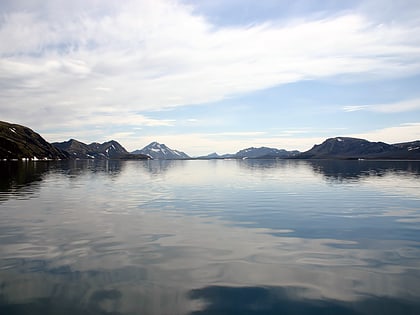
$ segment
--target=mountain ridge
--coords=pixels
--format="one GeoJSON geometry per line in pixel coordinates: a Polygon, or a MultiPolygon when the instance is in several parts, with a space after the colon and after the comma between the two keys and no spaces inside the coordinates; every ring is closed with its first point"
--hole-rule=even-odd
{"type": "Polygon", "coordinates": [[[364,139],[348,137],[335,137],[333,138],[329,138],[319,145],[315,145],[309,150],[296,155],[294,158],[301,159],[420,159],[420,140],[395,144],[389,144],[382,142],[372,142],[364,139]]]}
{"type": "Polygon", "coordinates": [[[290,151],[265,147],[250,147],[239,151],[234,154],[227,154],[221,155],[214,153],[204,156],[192,158],[185,153],[168,147],[155,141],[141,149],[129,153],[118,141],[112,140],[101,143],[94,142],[89,145],[74,139],[62,142],[49,143],[42,136],[31,129],[21,125],[0,121],[0,160],[29,159],[35,160],[40,159],[152,159],[262,159],[355,159],[420,160],[420,140],[388,144],[384,142],[372,142],[364,139],[348,137],[337,137],[329,138],[320,144],[316,144],[309,150],[302,152],[296,150],[290,151]]]}
{"type": "Polygon", "coordinates": [[[236,158],[246,158],[259,159],[282,158],[288,158],[294,156],[300,152],[296,150],[292,151],[288,151],[284,149],[279,149],[266,147],[262,146],[264,147],[255,148],[257,147],[252,147],[240,150],[235,155],[236,158]]]}
{"type": "Polygon", "coordinates": [[[114,140],[107,141],[103,143],[94,142],[90,144],[86,144],[75,139],[71,139],[63,142],[55,142],[51,144],[60,149],[69,153],[71,158],[80,159],[148,159],[148,157],[140,154],[135,156],[131,154],[120,144],[114,140]]]}

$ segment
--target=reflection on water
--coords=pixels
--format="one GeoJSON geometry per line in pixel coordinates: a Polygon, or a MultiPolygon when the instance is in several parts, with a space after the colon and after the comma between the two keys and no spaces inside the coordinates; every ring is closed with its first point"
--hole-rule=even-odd
{"type": "Polygon", "coordinates": [[[420,251],[419,162],[327,161],[221,161],[78,161],[14,163],[0,163],[1,178],[0,201],[0,314],[420,314],[420,251]]]}
{"type": "Polygon", "coordinates": [[[0,195],[0,202],[10,196],[16,196],[18,192],[20,197],[30,196],[36,189],[44,174],[48,169],[48,165],[41,163],[26,163],[16,162],[10,163],[0,162],[0,191],[2,192],[0,195]],[[28,189],[29,185],[32,188],[28,189]]]}
{"type": "Polygon", "coordinates": [[[400,175],[406,174],[411,177],[419,179],[420,177],[420,163],[415,161],[345,161],[347,162],[331,160],[319,160],[309,162],[315,172],[322,174],[326,179],[335,181],[352,180],[358,180],[365,177],[378,176],[380,177],[388,174],[392,174],[396,173],[400,175]]]}
{"type": "Polygon", "coordinates": [[[297,169],[307,166],[312,168],[314,172],[323,175],[326,180],[342,181],[349,180],[358,180],[370,176],[382,176],[389,174],[396,173],[400,175],[406,174],[415,178],[420,178],[420,163],[417,161],[375,161],[367,160],[355,161],[351,160],[347,161],[337,160],[251,160],[237,160],[238,165],[243,168],[257,172],[270,172],[274,169],[284,168],[288,169],[292,168],[297,169]]]}
{"type": "Polygon", "coordinates": [[[192,313],[197,315],[214,314],[291,314],[295,315],[304,314],[338,314],[342,315],[371,314],[382,314],[386,313],[390,310],[389,314],[417,314],[420,303],[407,300],[399,300],[391,298],[384,298],[366,297],[355,302],[351,302],[339,300],[302,298],[311,290],[310,288],[292,287],[244,287],[240,288],[228,287],[207,287],[191,291],[191,298],[198,299],[206,301],[206,308],[192,313]]]}
{"type": "Polygon", "coordinates": [[[158,176],[163,174],[167,172],[171,169],[173,168],[180,167],[185,164],[185,161],[179,160],[180,161],[170,160],[153,160],[155,161],[150,161],[147,163],[142,163],[141,165],[144,169],[145,170],[153,176],[158,176]]]}

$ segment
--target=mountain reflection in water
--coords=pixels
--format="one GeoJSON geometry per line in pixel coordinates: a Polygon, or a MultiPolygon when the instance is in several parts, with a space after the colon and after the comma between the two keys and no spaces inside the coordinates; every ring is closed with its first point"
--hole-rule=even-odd
{"type": "Polygon", "coordinates": [[[327,161],[281,161],[270,160],[222,161],[81,161],[0,163],[0,314],[420,314],[420,251],[419,162],[327,161]]]}

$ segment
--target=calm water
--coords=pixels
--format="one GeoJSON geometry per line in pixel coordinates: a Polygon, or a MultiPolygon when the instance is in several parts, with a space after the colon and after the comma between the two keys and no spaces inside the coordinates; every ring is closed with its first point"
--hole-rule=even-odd
{"type": "Polygon", "coordinates": [[[0,161],[0,314],[325,314],[420,314],[420,162],[323,161],[219,161],[93,161],[9,163],[0,161]]]}

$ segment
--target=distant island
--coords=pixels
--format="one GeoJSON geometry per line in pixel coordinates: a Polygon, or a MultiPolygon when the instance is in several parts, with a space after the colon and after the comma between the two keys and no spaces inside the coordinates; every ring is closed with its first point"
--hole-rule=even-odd
{"type": "Polygon", "coordinates": [[[157,142],[153,142],[141,149],[129,153],[121,144],[113,140],[102,143],[96,143],[86,144],[74,139],[63,142],[49,143],[37,133],[31,129],[21,125],[0,121],[0,160],[52,160],[75,159],[108,159],[141,160],[155,159],[166,160],[193,159],[310,159],[339,159],[362,160],[367,159],[400,160],[420,160],[420,140],[394,144],[389,144],[382,142],[372,142],[362,139],[347,137],[336,137],[327,139],[321,144],[313,146],[310,150],[303,152],[264,147],[252,147],[244,149],[232,154],[219,155],[215,152],[206,156],[192,157],[181,151],[175,150],[157,142]]]}

